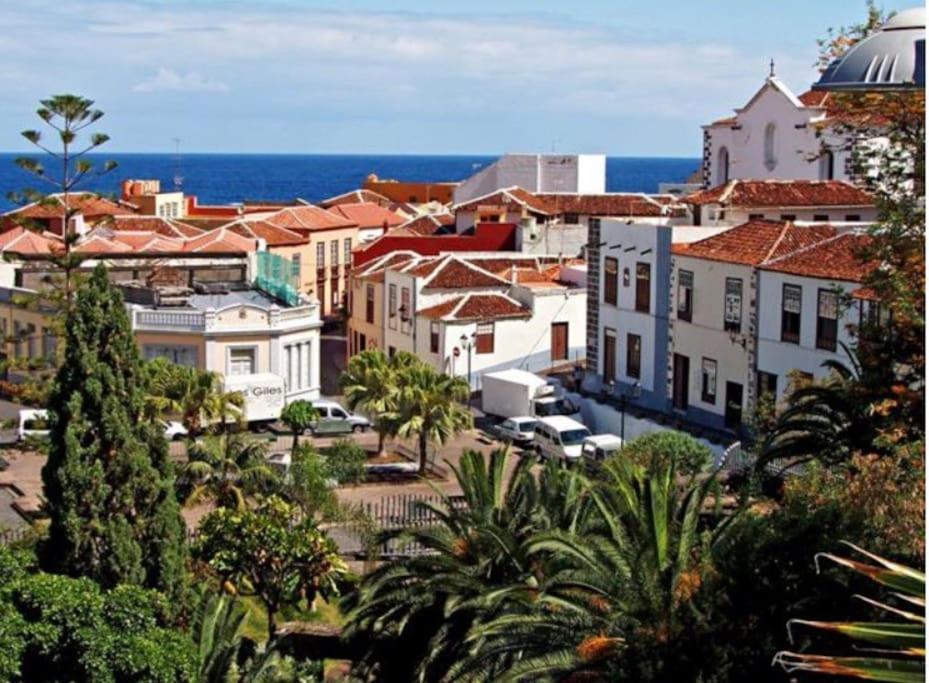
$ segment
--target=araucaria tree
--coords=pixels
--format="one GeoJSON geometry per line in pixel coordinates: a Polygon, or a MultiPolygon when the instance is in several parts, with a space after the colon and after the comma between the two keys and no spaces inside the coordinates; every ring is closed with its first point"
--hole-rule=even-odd
{"type": "Polygon", "coordinates": [[[182,585],[184,568],[184,528],[174,493],[174,479],[164,436],[142,416],[145,401],[141,361],[120,293],[109,282],[102,264],[78,290],[66,318],[66,348],[50,396],[50,445],[48,461],[42,472],[50,530],[44,549],[44,563],[50,570],[91,578],[106,587],[127,583],[154,588],[175,596],[182,585]]]}

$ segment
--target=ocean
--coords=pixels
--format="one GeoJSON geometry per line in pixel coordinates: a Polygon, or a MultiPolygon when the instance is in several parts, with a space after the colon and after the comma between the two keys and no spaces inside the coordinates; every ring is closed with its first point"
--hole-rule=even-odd
{"type": "MultiPolygon", "coordinates": [[[[223,204],[251,200],[292,200],[298,197],[314,202],[360,187],[365,177],[373,172],[383,179],[389,178],[412,181],[455,181],[464,179],[494,161],[496,156],[331,155],[210,154],[183,154],[179,166],[184,193],[198,196],[200,204],[223,204]]],[[[657,192],[659,182],[683,182],[700,166],[698,158],[655,158],[609,157],[607,161],[607,190],[611,192],[657,192]]],[[[120,181],[127,178],[161,180],[163,190],[171,190],[178,163],[172,154],[103,154],[90,156],[93,161],[115,160],[119,167],[104,177],[90,179],[81,188],[109,194],[118,194],[120,181]]],[[[0,210],[5,211],[13,207],[7,198],[9,193],[29,187],[49,192],[50,186],[33,178],[12,162],[18,154],[0,153],[0,210]]],[[[55,168],[49,160],[41,159],[51,176],[55,168]]]]}

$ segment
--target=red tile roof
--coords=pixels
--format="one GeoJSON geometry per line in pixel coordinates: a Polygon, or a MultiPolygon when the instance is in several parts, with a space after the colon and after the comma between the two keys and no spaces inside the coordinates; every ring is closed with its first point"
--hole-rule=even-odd
{"type": "Polygon", "coordinates": [[[455,217],[451,214],[425,214],[411,219],[391,231],[392,235],[407,234],[412,234],[424,236],[434,235],[439,232],[447,229],[455,224],[455,217]]]}
{"type": "Polygon", "coordinates": [[[199,237],[188,240],[184,246],[184,251],[195,252],[226,253],[248,253],[256,250],[257,246],[255,239],[250,239],[224,228],[219,228],[208,232],[199,237]]]}
{"type": "Polygon", "coordinates": [[[850,297],[860,300],[875,301],[879,301],[880,298],[875,290],[869,287],[861,287],[854,290],[850,293],[850,297]]]}
{"type": "Polygon", "coordinates": [[[834,227],[826,225],[799,227],[789,222],[754,220],[696,242],[672,244],[672,254],[745,265],[756,266],[810,245],[835,236],[836,232],[834,227]]]}
{"type": "Polygon", "coordinates": [[[246,238],[263,239],[268,247],[291,246],[305,245],[309,242],[308,238],[293,231],[283,228],[261,219],[242,219],[226,226],[231,231],[246,238]]]}
{"type": "Polygon", "coordinates": [[[192,225],[189,225],[177,220],[154,216],[142,215],[122,215],[113,217],[106,227],[114,231],[149,232],[157,233],[169,237],[193,237],[201,235],[203,230],[192,225]]]}
{"type": "Polygon", "coordinates": [[[457,297],[416,312],[429,318],[453,321],[483,321],[513,318],[526,318],[531,317],[531,311],[513,299],[503,294],[474,294],[457,297]]]}
{"type": "Polygon", "coordinates": [[[518,207],[527,209],[536,213],[547,215],[551,214],[551,208],[546,202],[530,192],[517,186],[498,190],[483,196],[464,202],[453,207],[455,210],[472,211],[485,207],[513,208],[518,207]]]}
{"type": "Polygon", "coordinates": [[[394,212],[375,203],[366,202],[364,203],[351,203],[339,204],[331,207],[330,212],[341,216],[345,219],[356,224],[361,228],[381,228],[386,229],[402,225],[406,219],[394,212]]]}
{"type": "Polygon", "coordinates": [[[426,275],[423,283],[424,289],[448,289],[494,287],[508,286],[509,282],[477,266],[455,257],[449,256],[441,259],[436,267],[432,268],[430,273],[426,275]]]}
{"type": "Polygon", "coordinates": [[[314,205],[289,207],[265,217],[266,221],[276,226],[302,233],[344,228],[356,227],[356,223],[330,211],[314,205]]]}
{"type": "Polygon", "coordinates": [[[862,282],[875,268],[877,264],[861,259],[861,252],[870,242],[870,236],[856,233],[844,233],[827,240],[821,241],[768,262],[761,267],[765,270],[780,272],[798,276],[855,282],[862,282]]]}
{"type": "Polygon", "coordinates": [[[39,233],[20,226],[17,226],[0,234],[0,252],[4,253],[32,255],[57,253],[63,250],[61,239],[51,233],[39,233]]]}
{"type": "MultiPolygon", "coordinates": [[[[69,208],[88,218],[132,214],[136,213],[136,208],[127,204],[114,202],[102,197],[89,193],[71,194],[68,200],[69,208]]],[[[64,199],[62,194],[49,195],[45,201],[33,203],[9,212],[5,215],[25,218],[40,219],[61,218],[64,199]]]]}
{"type": "Polygon", "coordinates": [[[845,181],[777,180],[732,180],[725,184],[695,192],[682,198],[683,203],[697,205],[718,204],[724,206],[757,207],[873,206],[875,200],[869,193],[845,181]]]}
{"type": "Polygon", "coordinates": [[[654,198],[641,193],[572,194],[567,193],[544,193],[534,195],[549,207],[549,212],[553,214],[573,213],[582,215],[603,216],[660,216],[667,212],[667,207],[670,202],[671,197],[654,198]]]}
{"type": "Polygon", "coordinates": [[[394,202],[385,196],[373,191],[365,189],[358,189],[352,191],[331,197],[319,202],[319,205],[327,209],[337,205],[345,204],[364,203],[373,203],[385,208],[389,208],[394,202]]]}

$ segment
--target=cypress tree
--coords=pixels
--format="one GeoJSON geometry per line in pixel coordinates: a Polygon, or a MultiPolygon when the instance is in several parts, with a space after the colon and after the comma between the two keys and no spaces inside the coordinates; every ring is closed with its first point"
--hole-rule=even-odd
{"type": "Polygon", "coordinates": [[[144,393],[142,365],[120,292],[109,283],[105,268],[100,264],[79,290],[66,316],[64,358],[56,376],[49,401],[50,435],[49,459],[42,472],[51,525],[43,556],[48,569],[76,576],[88,576],[108,588],[124,582],[152,588],[177,596],[182,587],[184,574],[184,525],[174,493],[174,479],[165,437],[143,417],[144,393]]]}

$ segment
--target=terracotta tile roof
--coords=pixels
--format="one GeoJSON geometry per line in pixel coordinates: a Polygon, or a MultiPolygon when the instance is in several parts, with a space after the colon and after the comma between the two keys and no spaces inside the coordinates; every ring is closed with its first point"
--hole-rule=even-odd
{"type": "Polygon", "coordinates": [[[831,206],[873,206],[875,200],[869,193],[845,181],[777,180],[732,180],[725,184],[695,192],[682,198],[682,202],[693,205],[718,204],[724,206],[755,207],[808,207],[831,206]]]}
{"type": "Polygon", "coordinates": [[[547,215],[552,213],[551,208],[546,202],[530,192],[517,186],[499,190],[454,206],[454,210],[472,211],[487,206],[506,208],[518,207],[527,209],[536,213],[547,215]]]}
{"type": "Polygon", "coordinates": [[[304,245],[308,243],[308,238],[293,231],[283,228],[261,219],[241,219],[233,223],[227,224],[226,228],[237,234],[247,238],[256,239],[263,239],[268,247],[304,245]]]}
{"type": "Polygon", "coordinates": [[[707,125],[711,126],[722,125],[733,125],[737,123],[737,118],[734,116],[729,116],[714,121],[707,125]]]}
{"type": "Polygon", "coordinates": [[[195,252],[240,253],[245,253],[255,251],[257,247],[256,241],[223,228],[218,228],[203,234],[199,237],[188,240],[184,246],[184,251],[195,252]]]}
{"type": "Polygon", "coordinates": [[[531,311],[513,299],[503,294],[472,293],[461,297],[457,297],[417,312],[418,314],[429,318],[458,321],[484,321],[514,318],[526,318],[531,317],[531,311]]]}
{"type": "Polygon", "coordinates": [[[719,234],[695,242],[672,244],[672,254],[745,265],[756,266],[789,253],[835,236],[836,231],[834,227],[826,225],[799,227],[790,222],[755,220],[735,227],[719,234]]]}
{"type": "Polygon", "coordinates": [[[354,273],[355,279],[362,279],[366,281],[379,282],[383,282],[385,271],[390,268],[395,268],[399,269],[421,258],[415,252],[407,251],[398,251],[387,254],[364,265],[361,270],[354,273]]]}
{"type": "Polygon", "coordinates": [[[425,276],[423,285],[425,289],[460,289],[507,286],[509,282],[473,264],[455,257],[451,256],[442,259],[438,266],[425,276]]]}
{"type": "Polygon", "coordinates": [[[393,203],[390,199],[374,191],[365,189],[358,189],[331,197],[319,202],[319,205],[327,209],[340,204],[369,203],[373,203],[385,208],[389,208],[393,203]]]}
{"type": "MultiPolygon", "coordinates": [[[[136,207],[125,203],[114,202],[105,198],[88,193],[69,195],[69,207],[76,210],[82,215],[89,218],[130,214],[136,213],[136,207]]],[[[36,219],[60,218],[62,214],[63,200],[63,194],[53,194],[48,197],[46,202],[40,203],[36,202],[9,212],[4,215],[36,219]]]]}
{"type": "Polygon", "coordinates": [[[309,205],[295,207],[288,207],[265,217],[266,221],[276,226],[299,232],[309,232],[333,229],[356,227],[357,223],[318,206],[309,205]]]}
{"type": "Polygon", "coordinates": [[[880,298],[875,290],[869,287],[861,287],[852,291],[850,295],[853,299],[872,301],[879,301],[880,298]]]}
{"type": "Polygon", "coordinates": [[[183,250],[184,239],[166,237],[154,232],[135,232],[101,231],[96,235],[113,242],[117,242],[131,247],[133,251],[144,252],[156,251],[165,252],[178,252],[183,250]]]}
{"type": "Polygon", "coordinates": [[[431,257],[433,258],[424,259],[414,265],[408,264],[402,267],[396,265],[390,269],[394,270],[401,270],[416,277],[425,277],[429,275],[444,262],[442,257],[431,257]]]}
{"type": "Polygon", "coordinates": [[[455,222],[455,217],[451,214],[425,214],[413,218],[402,224],[391,232],[391,234],[412,234],[426,236],[433,235],[454,226],[455,222]]]}
{"type": "Polygon", "coordinates": [[[73,247],[73,251],[82,253],[93,254],[124,253],[138,251],[128,244],[111,240],[101,236],[95,236],[82,241],[73,247]]]}
{"type": "Polygon", "coordinates": [[[156,216],[140,215],[122,215],[113,217],[106,227],[114,231],[149,232],[157,233],[169,237],[193,237],[201,235],[203,230],[192,225],[186,224],[180,221],[156,216]]]}
{"type": "Polygon", "coordinates": [[[665,202],[641,193],[574,194],[567,193],[544,193],[534,195],[548,206],[550,213],[557,214],[570,213],[597,216],[659,216],[666,213],[666,208],[670,203],[670,198],[663,198],[665,202]]]}
{"type": "Polygon", "coordinates": [[[842,233],[831,238],[808,246],[765,263],[762,269],[807,277],[855,282],[862,282],[876,267],[875,263],[862,260],[860,251],[870,243],[870,236],[856,233],[842,233]]]}
{"type": "Polygon", "coordinates": [[[199,230],[201,234],[206,231],[213,230],[228,224],[232,221],[236,220],[235,216],[194,217],[184,217],[184,224],[199,230]]]}
{"type": "Polygon", "coordinates": [[[20,226],[17,226],[0,234],[0,252],[5,253],[30,255],[47,254],[61,251],[63,247],[60,238],[50,233],[39,233],[20,226]]]}
{"type": "Polygon", "coordinates": [[[375,203],[366,202],[364,203],[346,203],[333,206],[329,211],[334,214],[342,216],[343,218],[356,224],[361,228],[380,228],[387,229],[400,226],[406,219],[396,213],[375,203]]]}
{"type": "Polygon", "coordinates": [[[827,91],[820,91],[808,90],[797,97],[806,107],[824,107],[831,99],[831,93],[827,91]]]}

